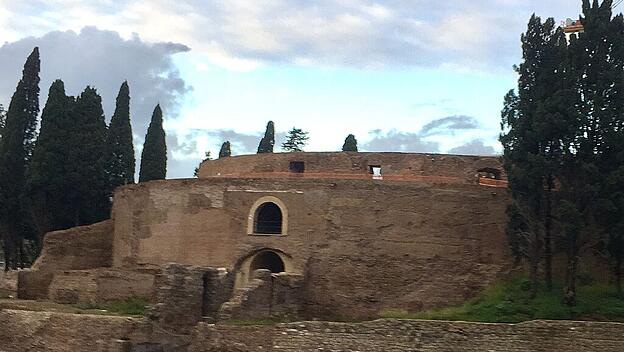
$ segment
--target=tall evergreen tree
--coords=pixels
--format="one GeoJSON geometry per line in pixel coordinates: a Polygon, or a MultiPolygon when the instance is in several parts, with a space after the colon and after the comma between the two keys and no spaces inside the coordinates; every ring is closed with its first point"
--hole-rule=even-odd
{"type": "Polygon", "coordinates": [[[154,110],[150,124],[148,128],[141,157],[141,161],[139,178],[139,182],[145,182],[155,180],[165,179],[166,175],[167,156],[166,139],[165,132],[163,128],[163,123],[162,110],[158,104],[154,110]]]}
{"type": "Polygon", "coordinates": [[[510,218],[508,233],[519,238],[512,242],[514,246],[523,245],[523,249],[516,252],[526,256],[530,263],[530,274],[532,285],[532,296],[536,296],[538,284],[538,269],[542,256],[545,260],[545,280],[548,288],[552,286],[551,265],[552,252],[551,248],[554,181],[561,161],[563,148],[562,142],[568,132],[563,126],[567,126],[570,117],[567,113],[570,93],[566,88],[566,72],[563,64],[566,60],[567,47],[562,29],[555,29],[554,21],[551,17],[544,22],[537,16],[533,15],[530,19],[526,33],[522,35],[523,61],[517,68],[519,76],[517,96],[514,91],[510,91],[505,98],[505,106],[502,113],[502,127],[501,142],[504,148],[503,160],[509,179],[509,188],[514,202],[507,213],[515,216],[510,218]]]}
{"type": "Polygon", "coordinates": [[[269,121],[267,124],[264,136],[261,140],[259,144],[257,152],[258,154],[263,153],[273,153],[275,141],[274,136],[275,133],[273,121],[269,121]]]}
{"type": "Polygon", "coordinates": [[[222,158],[231,156],[231,146],[229,141],[227,141],[223,143],[219,152],[219,158],[222,158]]]}
{"type": "Polygon", "coordinates": [[[353,134],[349,134],[346,138],[342,148],[343,153],[344,152],[358,152],[357,141],[353,134]]]}
{"type": "Polygon", "coordinates": [[[288,133],[286,141],[282,145],[282,150],[289,152],[302,152],[303,148],[306,144],[308,139],[308,132],[303,131],[302,129],[298,129],[293,127],[288,133]]]}
{"type": "Polygon", "coordinates": [[[107,138],[107,144],[110,156],[108,170],[112,189],[125,184],[134,183],[135,165],[135,160],[132,131],[130,120],[130,99],[128,83],[124,81],[121,86],[116,101],[116,107],[109,126],[107,138]]]}
{"type": "Polygon", "coordinates": [[[72,111],[73,127],[70,131],[70,136],[68,140],[69,150],[67,161],[67,178],[72,186],[67,196],[72,207],[72,220],[75,226],[89,224],[106,219],[110,214],[110,185],[106,168],[108,160],[106,141],[107,130],[103,112],[101,98],[95,88],[87,87],[76,100],[72,111]]]}
{"type": "Polygon", "coordinates": [[[27,59],[22,72],[22,76],[13,95],[8,109],[0,147],[0,205],[0,232],[3,237],[3,246],[5,254],[5,269],[15,268],[22,264],[22,259],[18,255],[24,238],[32,235],[29,218],[23,194],[25,175],[36,137],[37,118],[39,111],[39,83],[40,61],[38,47],[34,49],[27,59]]]}
{"type": "Polygon", "coordinates": [[[561,216],[566,218],[563,226],[567,257],[565,300],[570,306],[576,302],[576,281],[582,249],[598,241],[596,236],[601,226],[611,247],[610,251],[616,263],[616,276],[620,275],[618,266],[621,229],[617,217],[624,212],[619,208],[623,206],[615,189],[619,183],[619,174],[623,159],[621,145],[624,120],[624,61],[622,37],[624,26],[620,15],[612,19],[612,0],[606,0],[602,2],[583,0],[583,14],[580,20],[585,30],[570,41],[570,69],[573,73],[577,99],[574,105],[578,113],[578,127],[574,141],[566,150],[563,168],[564,172],[559,180],[561,184],[561,216]]]}
{"type": "Polygon", "coordinates": [[[73,105],[73,98],[66,96],[63,81],[55,80],[49,90],[48,98],[41,116],[41,125],[38,138],[33,153],[31,162],[27,174],[26,187],[34,222],[40,237],[49,231],[67,228],[73,226],[71,205],[65,197],[73,186],[68,183],[68,176],[66,168],[69,155],[69,142],[71,138],[70,132],[74,124],[71,113],[71,109],[73,105]]]}

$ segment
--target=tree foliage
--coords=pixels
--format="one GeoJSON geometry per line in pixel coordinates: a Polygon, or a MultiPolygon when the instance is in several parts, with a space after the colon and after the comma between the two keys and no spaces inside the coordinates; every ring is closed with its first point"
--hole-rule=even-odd
{"type": "Polygon", "coordinates": [[[34,48],[26,61],[22,72],[22,76],[12,97],[8,108],[0,146],[0,205],[0,232],[3,237],[3,248],[5,253],[6,269],[13,268],[23,265],[23,257],[18,255],[22,252],[24,238],[32,237],[32,229],[24,196],[25,176],[32,152],[36,137],[37,118],[39,111],[39,83],[40,61],[38,48],[34,48]]]}
{"type": "Polygon", "coordinates": [[[194,170],[194,177],[198,177],[200,168],[203,163],[204,162],[212,159],[210,150],[209,152],[208,150],[206,153],[205,151],[205,156],[204,158],[194,170]]]}
{"type": "Polygon", "coordinates": [[[259,144],[257,152],[258,154],[265,153],[273,153],[275,141],[275,134],[274,125],[273,121],[268,121],[266,128],[265,133],[259,144]]]}
{"type": "MultiPolygon", "coordinates": [[[[529,21],[527,32],[522,35],[523,61],[516,69],[519,75],[517,96],[514,91],[510,91],[505,97],[502,121],[503,132],[500,139],[504,149],[503,162],[509,177],[509,188],[514,202],[512,214],[522,214],[523,221],[521,233],[509,228],[509,234],[522,233],[525,240],[518,242],[527,244],[531,248],[518,252],[525,255],[530,262],[533,293],[535,296],[537,285],[537,272],[540,260],[543,256],[545,260],[545,270],[547,286],[551,288],[551,265],[552,195],[556,169],[562,158],[562,135],[567,132],[561,130],[560,126],[565,126],[567,114],[561,114],[560,102],[565,100],[561,96],[565,79],[563,71],[559,67],[566,58],[567,45],[562,30],[556,29],[552,17],[543,22],[538,16],[533,15],[529,21]]],[[[510,217],[510,225],[515,226],[520,223],[510,217]]]]}
{"type": "Polygon", "coordinates": [[[72,217],[74,225],[84,225],[107,219],[110,214],[110,198],[111,188],[107,172],[107,165],[109,158],[106,143],[107,128],[105,122],[101,98],[96,89],[88,86],[76,99],[71,114],[73,124],[69,132],[69,151],[67,159],[67,180],[72,185],[67,195],[69,201],[72,205],[72,217]]]}
{"type": "Polygon", "coordinates": [[[342,147],[342,151],[345,152],[358,152],[357,141],[353,134],[349,134],[346,138],[344,143],[342,147]]]}
{"type": "Polygon", "coordinates": [[[219,152],[219,158],[231,157],[231,145],[229,141],[227,141],[222,144],[222,145],[219,152]]]}
{"type": "Polygon", "coordinates": [[[163,127],[163,122],[162,111],[159,104],[154,109],[150,124],[148,128],[141,156],[141,161],[139,177],[139,182],[145,182],[155,180],[166,179],[167,159],[166,136],[163,127]]]}
{"type": "Polygon", "coordinates": [[[34,223],[40,237],[47,232],[71,227],[74,223],[72,205],[66,197],[71,191],[73,185],[69,183],[68,162],[71,146],[69,142],[72,137],[70,133],[74,124],[72,112],[74,101],[72,97],[66,97],[64,83],[60,80],[55,80],[49,89],[48,98],[41,116],[41,126],[26,179],[26,191],[29,201],[34,223]]]}
{"type": "Polygon", "coordinates": [[[305,145],[306,145],[309,138],[308,133],[300,129],[293,127],[288,133],[286,140],[282,145],[282,149],[287,152],[302,152],[305,145]]]}
{"type": "Polygon", "coordinates": [[[582,254],[601,243],[614,260],[614,270],[619,285],[624,255],[624,244],[621,220],[624,213],[624,202],[620,191],[624,185],[624,101],[624,18],[620,15],[612,18],[612,1],[606,0],[601,3],[583,0],[581,21],[585,30],[566,43],[561,28],[554,28],[554,20],[549,19],[543,22],[535,15],[530,19],[527,31],[522,37],[523,61],[518,67],[518,94],[512,91],[506,95],[502,117],[501,141],[504,147],[504,164],[508,174],[510,192],[514,201],[509,211],[508,231],[512,248],[519,256],[527,257],[530,263],[533,295],[537,286],[537,269],[543,257],[546,283],[550,284],[553,235],[568,258],[564,301],[573,306],[576,302],[576,291],[579,262],[582,254]]]}
{"type": "Polygon", "coordinates": [[[130,119],[130,100],[129,87],[127,81],[124,81],[121,86],[116,101],[116,107],[109,126],[107,138],[107,143],[110,158],[108,166],[108,172],[112,189],[125,184],[134,183],[135,165],[135,159],[131,124],[130,119]]]}

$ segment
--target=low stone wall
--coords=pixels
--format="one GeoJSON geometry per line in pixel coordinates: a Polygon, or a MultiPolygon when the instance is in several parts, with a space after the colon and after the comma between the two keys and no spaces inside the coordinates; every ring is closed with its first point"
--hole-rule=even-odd
{"type": "Polygon", "coordinates": [[[240,319],[294,319],[300,316],[303,302],[303,294],[302,290],[303,282],[303,276],[298,274],[284,273],[272,274],[269,270],[261,269],[253,273],[254,277],[247,286],[236,290],[232,298],[221,306],[219,313],[219,320],[240,319]]]}
{"type": "Polygon", "coordinates": [[[49,288],[49,298],[58,303],[68,304],[83,303],[97,303],[116,300],[122,300],[133,297],[139,297],[151,299],[154,293],[154,286],[155,274],[148,272],[140,272],[136,271],[107,268],[99,268],[101,269],[65,271],[57,271],[54,276],[49,288]]]}
{"type": "Polygon", "coordinates": [[[149,319],[167,330],[178,332],[184,332],[201,320],[202,316],[204,300],[204,277],[207,272],[216,271],[217,269],[188,266],[177,264],[169,264],[163,268],[162,272],[156,278],[154,299],[155,303],[151,308],[147,315],[149,319]]]}
{"type": "Polygon", "coordinates": [[[63,352],[67,351],[78,352],[252,352],[261,351],[309,352],[329,351],[340,352],[402,352],[406,351],[433,352],[599,352],[620,352],[624,343],[624,324],[614,323],[557,321],[537,321],[518,324],[492,324],[457,322],[397,320],[382,320],[360,323],[305,322],[282,324],[271,326],[240,326],[199,323],[196,327],[179,334],[173,334],[143,319],[123,317],[12,310],[0,310],[0,327],[11,327],[0,329],[0,352],[63,352]]]}
{"type": "Polygon", "coordinates": [[[457,322],[394,320],[379,320],[363,323],[346,323],[312,322],[281,324],[271,327],[253,327],[199,324],[188,352],[229,351],[243,352],[250,351],[289,351],[296,352],[341,351],[392,352],[416,351],[425,352],[481,352],[485,351],[494,352],[618,352],[623,350],[624,342],[624,324],[588,322],[538,321],[516,324],[492,324],[457,322]]]}
{"type": "Polygon", "coordinates": [[[8,295],[15,296],[17,292],[17,281],[18,271],[5,271],[0,268],[0,295],[8,295]]]}
{"type": "Polygon", "coordinates": [[[43,251],[31,269],[18,271],[18,297],[22,299],[44,299],[48,297],[48,289],[54,277],[55,272],[61,270],[81,270],[112,266],[113,221],[107,220],[93,225],[77,227],[66,230],[51,232],[45,235],[43,251]]]}
{"type": "Polygon", "coordinates": [[[19,310],[0,310],[0,352],[7,352],[103,352],[181,352],[186,351],[189,337],[180,335],[173,335],[163,332],[141,319],[125,317],[25,311],[19,310]]]}

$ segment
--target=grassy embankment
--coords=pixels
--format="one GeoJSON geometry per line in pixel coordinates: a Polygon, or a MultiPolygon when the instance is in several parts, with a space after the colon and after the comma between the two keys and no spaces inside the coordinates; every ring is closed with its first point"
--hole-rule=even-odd
{"type": "Polygon", "coordinates": [[[77,304],[76,307],[82,310],[89,311],[95,310],[104,312],[108,312],[121,315],[134,316],[140,316],[144,315],[149,303],[147,299],[136,297],[135,297],[124,300],[112,301],[96,304],[77,304]]]}
{"type": "Polygon", "coordinates": [[[530,299],[528,280],[521,278],[517,278],[495,284],[485,290],[475,298],[459,306],[411,314],[401,310],[385,310],[380,316],[387,318],[425,319],[434,320],[454,320],[484,322],[500,322],[513,323],[537,319],[550,320],[591,320],[624,322],[624,298],[618,297],[614,286],[603,284],[594,284],[582,285],[578,287],[578,302],[576,306],[570,307],[562,303],[562,285],[558,284],[549,292],[542,288],[535,299],[530,299]]]}

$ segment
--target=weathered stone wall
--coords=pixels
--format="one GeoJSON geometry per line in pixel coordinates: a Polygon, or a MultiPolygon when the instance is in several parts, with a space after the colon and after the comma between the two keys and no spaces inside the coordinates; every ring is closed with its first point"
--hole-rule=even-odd
{"type": "Polygon", "coordinates": [[[204,277],[207,272],[215,271],[215,269],[209,268],[201,268],[176,264],[167,264],[156,278],[155,287],[155,303],[150,309],[147,316],[150,320],[155,322],[161,327],[168,330],[178,332],[182,332],[187,330],[201,320],[203,311],[204,297],[204,277]]]}
{"type": "Polygon", "coordinates": [[[17,282],[18,272],[17,270],[5,271],[0,269],[0,296],[16,296],[17,290],[17,282]]]}
{"type": "Polygon", "coordinates": [[[18,298],[35,299],[47,298],[49,285],[52,281],[55,272],[61,270],[80,270],[112,266],[113,223],[110,219],[93,225],[77,227],[66,230],[51,232],[45,235],[43,251],[31,269],[18,271],[18,298]]]}
{"type": "Polygon", "coordinates": [[[620,352],[624,343],[624,324],[614,323],[550,321],[537,321],[518,324],[490,324],[434,321],[386,320],[357,323],[301,322],[267,326],[247,326],[217,325],[201,323],[187,334],[175,334],[154,326],[148,321],[136,318],[11,310],[0,310],[0,352],[94,352],[255,352],[259,351],[310,352],[326,351],[345,352],[402,352],[406,351],[441,352],[620,352]]]}
{"type": "Polygon", "coordinates": [[[379,320],[365,323],[343,323],[311,322],[280,324],[273,327],[248,327],[200,324],[197,328],[189,352],[201,352],[234,351],[239,352],[254,351],[315,352],[320,351],[353,352],[359,351],[374,352],[403,352],[407,351],[432,352],[553,352],[620,352],[624,343],[624,324],[610,323],[537,321],[518,324],[492,324],[452,322],[395,320],[379,320]]]}
{"type": "Polygon", "coordinates": [[[230,300],[222,305],[219,312],[219,320],[276,319],[282,320],[289,319],[293,320],[299,317],[303,304],[303,275],[284,273],[273,274],[268,270],[262,269],[254,271],[252,280],[248,286],[236,290],[230,300]]]}
{"type": "Polygon", "coordinates": [[[78,270],[112,266],[112,253],[113,223],[110,219],[102,222],[87,226],[74,227],[67,230],[57,231],[51,232],[45,235],[44,246],[41,254],[31,268],[37,270],[43,269],[48,270],[78,270]]]}
{"type": "Polygon", "coordinates": [[[484,168],[492,168],[500,170],[504,178],[504,173],[498,157],[403,153],[352,153],[338,152],[312,153],[276,153],[238,156],[205,161],[201,166],[199,172],[199,178],[219,176],[225,177],[230,176],[242,177],[252,175],[289,173],[289,162],[294,161],[300,161],[305,163],[305,174],[335,174],[344,177],[351,175],[369,175],[369,165],[382,166],[382,175],[393,176],[438,177],[457,178],[467,183],[475,183],[478,170],[484,168]]]}
{"type": "Polygon", "coordinates": [[[140,352],[181,352],[186,351],[189,340],[187,336],[170,334],[155,327],[141,319],[124,317],[46,312],[39,312],[16,310],[0,310],[0,352],[7,352],[140,352]]]}
{"type": "Polygon", "coordinates": [[[505,229],[507,196],[504,191],[476,185],[452,185],[364,180],[310,180],[226,179],[210,179],[158,181],[123,187],[116,194],[113,213],[115,224],[114,263],[115,267],[133,267],[139,265],[161,265],[172,262],[237,271],[237,263],[262,248],[274,249],[288,255],[292,272],[306,275],[306,311],[309,317],[344,316],[374,316],[380,309],[401,308],[412,310],[455,304],[469,298],[504,272],[510,263],[505,229]],[[263,196],[278,197],[288,209],[288,236],[248,236],[247,227],[252,205],[263,196]]]}
{"type": "Polygon", "coordinates": [[[49,289],[49,298],[55,302],[65,304],[86,303],[94,304],[104,302],[118,300],[123,300],[134,297],[139,297],[151,300],[154,293],[154,284],[155,274],[151,272],[141,272],[129,270],[123,270],[108,268],[98,268],[100,269],[61,271],[57,271],[54,276],[49,289]]]}

